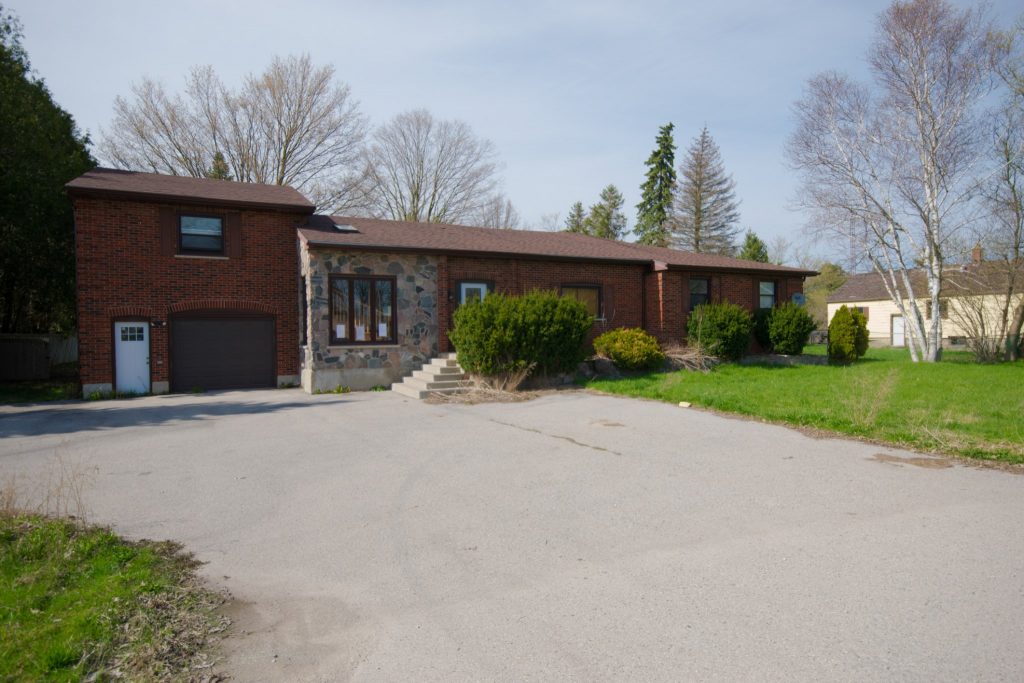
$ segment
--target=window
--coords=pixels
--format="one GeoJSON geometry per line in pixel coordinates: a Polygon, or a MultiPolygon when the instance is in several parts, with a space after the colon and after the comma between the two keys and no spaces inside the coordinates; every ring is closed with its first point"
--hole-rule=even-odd
{"type": "Polygon", "coordinates": [[[584,304],[589,314],[595,318],[602,319],[601,308],[601,289],[599,285],[582,285],[572,284],[572,285],[561,285],[561,296],[576,299],[584,304]]]}
{"type": "MultiPolygon", "coordinates": [[[[939,300],[940,319],[944,320],[948,319],[948,300],[939,300]]],[[[932,316],[931,303],[926,301],[923,305],[926,315],[926,319],[930,320],[932,316]]]]}
{"type": "Polygon", "coordinates": [[[458,283],[459,299],[459,305],[476,301],[482,301],[493,289],[492,283],[481,281],[463,281],[458,283]]]}
{"type": "Polygon", "coordinates": [[[397,323],[395,313],[396,279],[389,277],[343,276],[330,276],[330,344],[368,344],[395,343],[397,339],[396,329],[397,323]]]}
{"type": "Polygon", "coordinates": [[[761,281],[759,284],[759,309],[768,309],[774,307],[776,303],[777,295],[776,289],[777,285],[775,281],[761,281]]]}
{"type": "Polygon", "coordinates": [[[697,306],[705,304],[710,301],[710,278],[689,278],[689,310],[692,312],[697,306]]]}
{"type": "Polygon", "coordinates": [[[180,215],[179,220],[179,251],[183,253],[223,253],[224,249],[223,234],[223,220],[219,217],[210,216],[180,215]]]}
{"type": "Polygon", "coordinates": [[[866,323],[869,319],[869,307],[852,307],[853,310],[859,311],[864,318],[866,323]]]}
{"type": "Polygon", "coordinates": [[[121,341],[145,341],[144,328],[143,326],[125,326],[120,329],[121,341]]]}

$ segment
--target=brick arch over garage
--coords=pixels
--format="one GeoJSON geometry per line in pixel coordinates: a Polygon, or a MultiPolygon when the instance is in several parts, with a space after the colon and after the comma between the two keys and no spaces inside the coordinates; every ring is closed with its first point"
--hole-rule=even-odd
{"type": "Polygon", "coordinates": [[[281,312],[265,302],[227,298],[204,298],[173,303],[168,309],[168,314],[205,311],[225,311],[255,313],[271,315],[277,315],[281,312]]]}

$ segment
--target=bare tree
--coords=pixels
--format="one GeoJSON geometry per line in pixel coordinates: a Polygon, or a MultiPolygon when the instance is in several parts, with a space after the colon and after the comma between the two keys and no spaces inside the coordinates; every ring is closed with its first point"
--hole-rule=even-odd
{"type": "Polygon", "coordinates": [[[491,142],[476,136],[467,124],[459,121],[437,121],[427,110],[419,109],[399,114],[376,130],[371,143],[364,152],[364,173],[361,183],[363,201],[367,211],[373,215],[399,220],[450,223],[471,222],[491,200],[498,187],[496,153],[491,142]]]}
{"type": "Polygon", "coordinates": [[[822,221],[823,229],[842,239],[862,245],[874,269],[881,275],[889,295],[905,318],[912,360],[937,361],[941,354],[940,292],[947,244],[951,237],[971,224],[979,204],[973,201],[987,176],[980,112],[993,86],[987,24],[981,12],[971,9],[957,10],[943,0],[896,1],[879,17],[875,41],[868,54],[873,76],[873,87],[858,84],[838,73],[825,73],[810,79],[803,98],[795,105],[798,126],[788,143],[787,154],[793,166],[802,174],[803,188],[799,201],[822,221]],[[927,292],[916,292],[909,273],[918,265],[924,270],[927,292]],[[922,311],[918,298],[927,298],[930,315],[922,311]]]}
{"type": "Polygon", "coordinates": [[[521,227],[521,217],[511,201],[505,195],[498,193],[493,195],[480,207],[472,221],[472,225],[501,229],[512,229],[521,227]]]}
{"type": "Polygon", "coordinates": [[[1021,330],[1024,325],[1024,91],[1021,87],[1021,75],[1024,71],[1024,51],[1021,44],[1024,26],[1022,20],[1013,31],[1000,35],[997,44],[1000,50],[999,75],[1008,87],[1002,106],[993,119],[992,145],[997,171],[984,194],[985,204],[991,213],[976,233],[977,245],[973,259],[952,280],[950,290],[960,295],[950,307],[950,316],[966,333],[970,347],[979,361],[991,361],[1000,359],[1015,360],[1020,356],[1021,330]],[[982,252],[991,255],[989,260],[982,261],[982,252]]]}
{"type": "Polygon", "coordinates": [[[210,66],[192,69],[183,95],[169,96],[161,84],[147,79],[132,87],[131,98],[117,97],[111,129],[102,131],[99,151],[108,162],[121,168],[199,177],[209,176],[219,156],[228,175],[237,181],[289,185],[309,195],[325,210],[348,204],[367,124],[347,85],[336,81],[333,66],[315,66],[307,56],[275,57],[264,72],[247,76],[239,90],[227,89],[210,66]]]}

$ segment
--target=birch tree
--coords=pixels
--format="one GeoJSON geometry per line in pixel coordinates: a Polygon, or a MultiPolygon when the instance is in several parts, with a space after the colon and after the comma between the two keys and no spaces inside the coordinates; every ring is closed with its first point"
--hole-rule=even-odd
{"type": "Polygon", "coordinates": [[[98,149],[103,159],[117,168],[205,178],[213,168],[237,181],[292,186],[311,197],[324,210],[347,205],[353,192],[367,122],[347,85],[337,80],[333,66],[315,66],[308,56],[274,57],[263,73],[248,75],[238,89],[227,88],[210,66],[194,67],[187,78],[184,94],[169,94],[161,83],[146,78],[131,88],[131,96],[115,99],[112,125],[102,132],[98,149]]]}
{"type": "Polygon", "coordinates": [[[985,100],[993,88],[988,24],[979,9],[958,10],[943,0],[896,1],[878,17],[875,40],[868,52],[872,83],[860,84],[841,74],[829,71],[812,78],[795,107],[797,126],[787,145],[788,158],[803,180],[799,203],[813,212],[814,219],[832,236],[861,245],[904,319],[913,361],[937,361],[941,354],[940,294],[948,244],[977,217],[977,194],[989,174],[980,123],[985,100]],[[925,274],[926,291],[917,291],[909,273],[919,265],[925,274]]]}
{"type": "Polygon", "coordinates": [[[366,210],[375,216],[397,220],[452,223],[469,222],[482,211],[499,186],[496,152],[492,143],[475,135],[465,122],[436,120],[428,110],[418,109],[399,114],[376,130],[363,156],[364,169],[361,190],[366,210]]]}

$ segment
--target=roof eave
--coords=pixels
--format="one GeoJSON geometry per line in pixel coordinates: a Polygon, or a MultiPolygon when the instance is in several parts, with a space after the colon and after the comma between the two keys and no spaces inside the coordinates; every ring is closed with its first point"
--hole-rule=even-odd
{"type": "Polygon", "coordinates": [[[380,252],[421,253],[442,255],[462,255],[481,256],[495,258],[524,258],[544,260],[573,261],[645,266],[649,268],[653,262],[649,259],[621,259],[565,255],[484,250],[430,248],[373,244],[350,244],[327,241],[321,241],[300,232],[300,237],[305,244],[311,247],[380,252]]]}
{"type": "Polygon", "coordinates": [[[315,211],[315,205],[309,204],[305,205],[274,202],[259,202],[201,197],[193,195],[179,195],[137,192],[77,187],[69,184],[64,186],[70,197],[77,197],[107,199],[117,199],[168,204],[182,204],[231,208],[261,210],[267,210],[306,215],[312,215],[315,211]]]}

